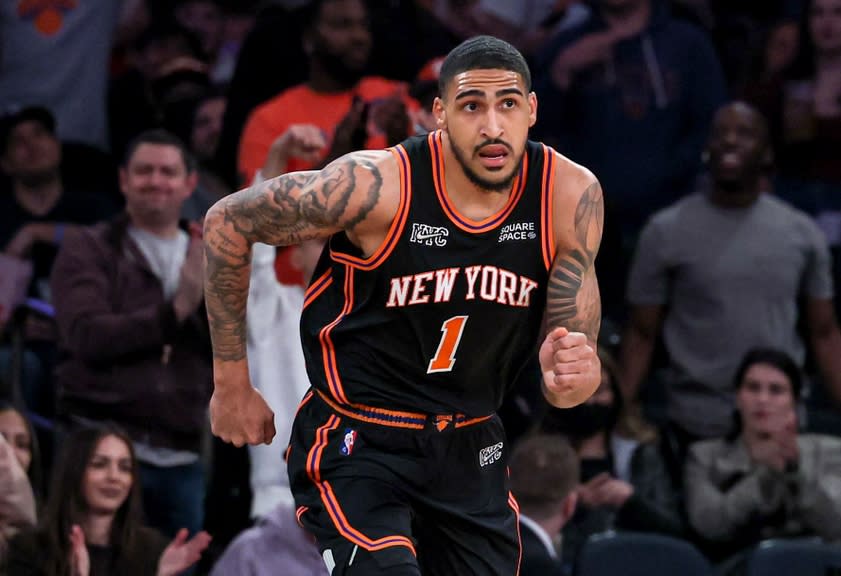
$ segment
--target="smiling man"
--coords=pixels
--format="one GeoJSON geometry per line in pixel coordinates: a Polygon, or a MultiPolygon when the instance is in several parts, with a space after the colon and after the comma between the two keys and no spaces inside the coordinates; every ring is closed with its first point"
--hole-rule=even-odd
{"type": "Polygon", "coordinates": [[[834,313],[830,255],[824,236],[810,218],[762,190],[763,177],[772,163],[766,121],[752,106],[735,101],[717,110],[707,148],[707,162],[710,175],[709,186],[654,215],[643,231],[629,278],[628,299],[631,304],[630,322],[623,340],[623,382],[626,398],[635,400],[645,379],[660,330],[670,360],[665,376],[667,418],[683,447],[697,439],[723,436],[730,431],[735,407],[732,378],[741,359],[749,349],[760,346],[777,348],[790,354],[802,365],[806,353],[798,332],[798,314],[804,314],[808,337],[818,364],[836,398],[841,399],[841,339],[834,313]]]}
{"type": "Polygon", "coordinates": [[[126,213],[109,222],[68,232],[53,269],[52,290],[60,335],[61,361],[56,373],[62,418],[72,427],[93,425],[106,419],[118,423],[132,436],[140,468],[147,522],[173,537],[182,526],[198,532],[203,522],[204,479],[199,456],[211,381],[208,328],[202,305],[202,244],[197,226],[191,230],[179,225],[180,208],[196,186],[195,164],[182,142],[167,132],[155,130],[142,133],[130,144],[119,181],[126,201],[126,213]]]}
{"type": "Polygon", "coordinates": [[[507,391],[539,349],[545,398],[560,408],[584,402],[600,383],[600,366],[595,350],[600,321],[600,303],[594,266],[602,229],[602,193],[594,175],[545,146],[527,139],[538,109],[523,56],[507,43],[488,36],[470,39],[453,50],[443,62],[433,110],[438,129],[386,150],[349,153],[319,171],[289,173],[220,200],[208,213],[205,224],[207,264],[205,289],[214,347],[215,392],[210,404],[213,433],[234,444],[270,442],[275,432],[273,413],[249,381],[245,325],[251,245],[256,242],[287,245],[311,238],[330,238],[305,297],[301,334],[311,386],[295,419],[287,458],[300,523],[316,536],[325,562],[332,575],[428,575],[475,574],[515,576],[520,558],[516,502],[507,490],[507,447],[503,426],[495,413],[507,391]]]}

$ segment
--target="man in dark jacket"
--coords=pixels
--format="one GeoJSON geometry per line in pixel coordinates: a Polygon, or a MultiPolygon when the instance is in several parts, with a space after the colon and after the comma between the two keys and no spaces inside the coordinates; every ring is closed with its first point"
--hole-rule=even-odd
{"type": "Polygon", "coordinates": [[[522,549],[520,572],[521,576],[556,576],[563,573],[560,557],[560,539],[562,527],[575,513],[577,497],[575,491],[579,476],[579,464],[577,455],[569,443],[562,437],[547,435],[535,435],[522,440],[516,447],[511,457],[510,468],[511,488],[520,506],[519,518],[522,549]]]}
{"type": "Polygon", "coordinates": [[[203,522],[204,479],[199,453],[212,383],[209,334],[203,305],[202,272],[202,245],[197,230],[179,226],[180,207],[196,186],[196,170],[182,142],[164,131],[143,132],[130,146],[119,179],[126,202],[126,213],[110,222],[68,233],[53,269],[52,284],[62,357],[56,375],[59,393],[59,410],[70,425],[93,425],[106,419],[122,425],[134,440],[141,471],[144,505],[149,523],[172,536],[181,526],[198,532],[203,522]]]}

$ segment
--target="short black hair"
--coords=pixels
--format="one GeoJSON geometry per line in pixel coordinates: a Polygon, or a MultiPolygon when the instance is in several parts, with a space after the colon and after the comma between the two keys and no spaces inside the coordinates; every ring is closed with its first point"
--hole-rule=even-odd
{"type": "Polygon", "coordinates": [[[447,86],[456,75],[466,71],[480,69],[501,69],[516,72],[523,78],[527,91],[531,91],[531,76],[527,62],[521,53],[510,43],[492,36],[482,35],[466,40],[453,49],[446,57],[441,67],[438,83],[439,94],[443,96],[447,86]]]}
{"type": "Polygon", "coordinates": [[[146,130],[133,138],[127,147],[123,161],[123,166],[127,167],[131,159],[139,146],[143,144],[164,145],[174,146],[179,149],[187,171],[189,173],[194,172],[197,167],[195,159],[185,144],[180,138],[168,131],[163,129],[158,128],[156,129],[146,130]]]}
{"type": "Polygon", "coordinates": [[[41,125],[45,130],[54,135],[56,134],[56,122],[54,117],[50,110],[41,106],[27,106],[9,113],[0,118],[0,154],[5,154],[12,133],[17,126],[25,122],[32,121],[41,125]]]}

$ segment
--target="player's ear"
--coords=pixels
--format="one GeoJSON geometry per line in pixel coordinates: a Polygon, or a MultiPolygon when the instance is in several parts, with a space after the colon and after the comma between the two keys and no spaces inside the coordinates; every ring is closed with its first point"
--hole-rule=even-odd
{"type": "Polygon", "coordinates": [[[538,105],[537,102],[537,98],[535,92],[531,92],[528,94],[529,114],[529,127],[533,127],[536,122],[538,105]]]}
{"type": "Polygon", "coordinates": [[[446,111],[442,100],[440,97],[436,97],[433,103],[432,110],[433,114],[435,118],[437,127],[440,129],[445,129],[447,124],[446,117],[446,111]]]}

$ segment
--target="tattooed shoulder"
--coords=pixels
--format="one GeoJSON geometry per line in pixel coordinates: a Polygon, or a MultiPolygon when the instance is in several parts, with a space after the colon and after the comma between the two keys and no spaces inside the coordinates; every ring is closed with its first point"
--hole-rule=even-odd
{"type": "Polygon", "coordinates": [[[340,230],[352,230],[365,221],[377,207],[384,192],[384,183],[389,176],[388,159],[380,153],[358,152],[346,155],[332,162],[320,171],[288,173],[266,181],[232,196],[225,206],[225,220],[245,238],[270,244],[294,244],[310,238],[327,236],[340,230]]]}
{"type": "Polygon", "coordinates": [[[550,327],[563,326],[572,331],[584,332],[593,342],[597,338],[601,317],[601,309],[594,264],[602,238],[604,211],[604,201],[600,184],[589,171],[562,157],[556,176],[556,198],[555,223],[557,250],[550,274],[547,292],[547,322],[550,327]]]}

